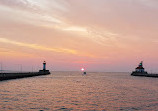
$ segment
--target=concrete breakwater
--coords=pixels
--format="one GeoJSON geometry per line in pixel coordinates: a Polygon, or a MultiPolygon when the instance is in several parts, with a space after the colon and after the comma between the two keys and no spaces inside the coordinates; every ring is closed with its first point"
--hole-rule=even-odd
{"type": "Polygon", "coordinates": [[[158,77],[158,74],[148,74],[147,70],[146,72],[145,69],[143,66],[143,61],[140,61],[142,62],[138,65],[139,66],[134,69],[136,70],[131,73],[132,76],[138,76],[151,77],[158,77]]]}
{"type": "Polygon", "coordinates": [[[149,77],[153,77],[158,78],[158,74],[154,74],[142,73],[134,72],[130,75],[134,76],[138,76],[149,77]]]}
{"type": "Polygon", "coordinates": [[[30,77],[35,76],[46,75],[50,74],[49,70],[46,70],[46,63],[44,60],[43,65],[43,70],[39,70],[39,72],[28,72],[14,73],[15,72],[11,73],[0,73],[0,81],[4,80],[13,79],[19,78],[30,77]]]}
{"type": "Polygon", "coordinates": [[[19,78],[30,77],[43,75],[47,75],[50,74],[49,70],[43,71],[42,70],[38,72],[33,72],[19,73],[0,73],[0,81],[4,80],[13,79],[19,78]]]}

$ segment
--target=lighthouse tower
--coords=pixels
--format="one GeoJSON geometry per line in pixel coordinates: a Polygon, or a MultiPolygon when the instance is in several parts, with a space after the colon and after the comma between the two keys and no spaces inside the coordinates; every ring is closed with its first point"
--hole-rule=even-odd
{"type": "Polygon", "coordinates": [[[43,65],[43,71],[47,70],[46,69],[46,62],[44,60],[43,65]]]}
{"type": "Polygon", "coordinates": [[[138,72],[144,72],[143,63],[143,61],[141,61],[141,62],[138,67],[137,67],[135,71],[138,72]]]}
{"type": "Polygon", "coordinates": [[[46,70],[46,61],[44,61],[43,64],[43,70],[39,70],[38,74],[50,74],[49,70],[46,70]]]}

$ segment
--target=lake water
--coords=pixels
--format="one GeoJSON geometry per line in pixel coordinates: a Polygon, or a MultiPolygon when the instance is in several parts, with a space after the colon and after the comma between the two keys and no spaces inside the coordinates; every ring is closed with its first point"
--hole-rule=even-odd
{"type": "Polygon", "coordinates": [[[130,73],[104,73],[88,72],[87,75],[82,75],[81,72],[52,72],[52,74],[50,75],[34,77],[18,79],[4,81],[0,81],[0,111],[72,111],[70,110],[77,111],[133,111],[137,110],[144,111],[158,111],[158,78],[136,77],[130,75],[130,73]]]}

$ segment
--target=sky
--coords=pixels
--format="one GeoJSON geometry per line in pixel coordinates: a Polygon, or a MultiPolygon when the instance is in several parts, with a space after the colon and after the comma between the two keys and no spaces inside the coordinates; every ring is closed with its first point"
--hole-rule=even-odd
{"type": "Polygon", "coordinates": [[[20,70],[22,65],[22,71],[37,70],[42,68],[42,62],[47,61],[47,67],[49,70],[60,71],[79,71],[83,66],[88,71],[122,72],[130,72],[136,68],[140,61],[144,61],[144,67],[150,72],[158,72],[158,21],[158,0],[0,0],[0,62],[2,69],[9,70],[20,70]]]}

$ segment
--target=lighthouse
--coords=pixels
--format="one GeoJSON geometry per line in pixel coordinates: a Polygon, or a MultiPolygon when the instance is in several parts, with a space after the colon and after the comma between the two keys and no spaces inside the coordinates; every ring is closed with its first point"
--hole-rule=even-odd
{"type": "Polygon", "coordinates": [[[44,61],[43,64],[43,70],[38,70],[40,71],[37,73],[42,74],[44,73],[45,74],[50,74],[49,70],[46,70],[46,61],[44,61]]]}
{"type": "MultiPolygon", "coordinates": [[[[144,76],[148,77],[148,73],[146,72],[144,67],[143,66],[143,61],[141,61],[139,65],[137,65],[139,66],[134,69],[136,70],[132,72],[131,75],[134,76],[144,76]]],[[[155,74],[154,76],[156,77],[155,74]]],[[[152,76],[151,75],[151,77],[152,77],[152,76]]]]}
{"type": "Polygon", "coordinates": [[[143,61],[141,61],[141,62],[137,68],[134,70],[137,72],[144,72],[143,63],[143,61]]]}
{"type": "Polygon", "coordinates": [[[44,60],[43,65],[43,71],[47,70],[46,69],[46,62],[44,60]]]}

